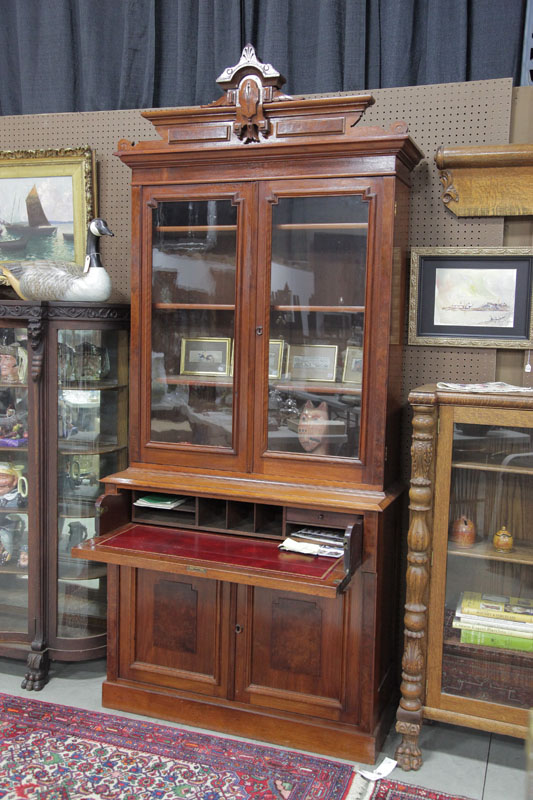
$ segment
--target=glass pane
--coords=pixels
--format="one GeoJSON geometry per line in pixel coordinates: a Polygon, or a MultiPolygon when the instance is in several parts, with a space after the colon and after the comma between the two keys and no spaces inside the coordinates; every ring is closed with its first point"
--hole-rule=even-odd
{"type": "Polygon", "coordinates": [[[26,633],[28,629],[28,576],[29,562],[28,539],[28,502],[32,495],[28,477],[28,444],[27,333],[25,328],[0,328],[0,602],[2,609],[0,616],[0,631],[26,633]]]}
{"type": "Polygon", "coordinates": [[[152,211],[152,258],[153,302],[167,304],[235,304],[235,276],[237,209],[229,200],[200,200],[202,201],[162,202],[152,211]]]}
{"type": "Polygon", "coordinates": [[[102,477],[127,466],[127,331],[59,330],[58,335],[58,609],[57,632],[59,637],[74,638],[105,632],[106,601],[106,566],[71,558],[71,548],[82,541],[95,535],[95,501],[103,491],[102,477]]]}
{"type": "Polygon", "coordinates": [[[360,195],[347,196],[282,198],[273,208],[272,240],[270,336],[268,373],[269,385],[268,450],[357,459],[359,451],[360,401],[363,380],[363,352],[365,311],[368,205],[360,195]]]}
{"type": "Polygon", "coordinates": [[[454,428],[451,484],[442,685],[443,693],[519,707],[533,707],[533,536],[529,522],[533,511],[533,438],[531,429],[515,427],[506,428],[457,423],[454,428]]]}
{"type": "Polygon", "coordinates": [[[161,202],[153,212],[153,271],[151,440],[156,441],[230,448],[232,444],[233,424],[233,362],[235,327],[237,208],[228,200],[199,200],[176,202],[161,202]]]}

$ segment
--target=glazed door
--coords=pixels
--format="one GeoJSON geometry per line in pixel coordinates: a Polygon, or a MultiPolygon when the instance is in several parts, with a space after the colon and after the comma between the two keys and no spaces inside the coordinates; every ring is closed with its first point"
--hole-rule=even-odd
{"type": "Polygon", "coordinates": [[[261,320],[258,330],[256,372],[263,402],[257,404],[256,421],[260,434],[255,445],[255,470],[271,476],[284,474],[313,480],[319,465],[325,478],[357,482],[364,475],[366,483],[372,483],[373,469],[383,456],[383,430],[387,350],[380,350],[388,335],[379,336],[380,328],[388,326],[391,276],[387,265],[390,242],[382,231],[383,206],[394,199],[381,181],[338,179],[333,192],[330,181],[282,181],[262,184],[260,195],[261,217],[264,221],[259,240],[261,287],[258,293],[257,317],[261,320]],[[371,412],[365,398],[373,396],[371,412]]]}
{"type": "MultiPolygon", "coordinates": [[[[247,386],[249,379],[248,361],[247,314],[250,304],[250,282],[253,248],[253,187],[230,184],[209,186],[148,187],[143,190],[143,260],[140,318],[146,320],[147,332],[140,344],[140,392],[137,410],[133,409],[133,419],[140,419],[140,453],[142,461],[162,464],[185,464],[206,469],[245,470],[247,466],[246,447],[248,436],[247,386]]],[[[138,431],[133,431],[135,450],[138,431]]]]}
{"type": "Polygon", "coordinates": [[[0,642],[27,642],[42,635],[36,625],[41,625],[39,602],[39,576],[41,555],[39,535],[38,489],[34,474],[30,470],[31,459],[30,454],[36,447],[35,417],[36,387],[28,378],[28,334],[23,322],[11,327],[5,324],[0,329],[0,609],[0,642]]]}
{"type": "Polygon", "coordinates": [[[429,684],[426,705],[466,714],[526,726],[528,709],[533,705],[533,536],[530,522],[533,512],[533,417],[529,411],[456,407],[441,408],[435,503],[435,522],[428,657],[429,684]]]}
{"type": "Polygon", "coordinates": [[[100,655],[106,643],[106,565],[73,559],[70,553],[73,546],[96,535],[96,513],[95,500],[103,493],[102,477],[127,467],[128,371],[128,330],[78,323],[75,329],[60,321],[50,323],[47,358],[48,368],[48,409],[55,409],[48,422],[50,441],[49,465],[56,464],[56,475],[48,474],[49,559],[48,572],[51,587],[49,603],[49,647],[63,652],[80,650],[82,640],[85,651],[100,655]]]}

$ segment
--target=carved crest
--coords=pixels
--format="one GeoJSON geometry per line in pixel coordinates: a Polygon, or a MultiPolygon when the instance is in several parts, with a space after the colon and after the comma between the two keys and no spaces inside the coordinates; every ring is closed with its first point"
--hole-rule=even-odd
{"type": "Polygon", "coordinates": [[[258,60],[253,46],[248,43],[243,50],[240,61],[234,67],[229,67],[217,78],[217,83],[225,89],[226,94],[223,100],[226,104],[236,106],[236,117],[233,127],[235,132],[245,143],[259,141],[261,135],[266,138],[269,133],[269,122],[264,113],[264,104],[282,96],[279,89],[285,82],[285,78],[269,64],[264,64],[258,60]]]}

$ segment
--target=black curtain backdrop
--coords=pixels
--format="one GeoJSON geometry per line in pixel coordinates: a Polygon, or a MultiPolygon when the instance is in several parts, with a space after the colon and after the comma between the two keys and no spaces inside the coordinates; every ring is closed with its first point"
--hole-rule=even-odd
{"type": "Polygon", "coordinates": [[[0,0],[0,114],[8,115],[192,105],[210,102],[221,94],[215,81],[224,68],[238,62],[244,44],[252,42],[261,61],[269,62],[288,78],[285,91],[292,94],[331,92],[512,77],[517,83],[519,78],[526,0],[0,0]]]}

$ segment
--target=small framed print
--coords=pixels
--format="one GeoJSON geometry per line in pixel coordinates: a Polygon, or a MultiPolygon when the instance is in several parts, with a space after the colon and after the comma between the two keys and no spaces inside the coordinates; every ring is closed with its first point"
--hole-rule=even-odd
{"type": "Polygon", "coordinates": [[[220,376],[228,376],[230,372],[231,338],[221,338],[202,337],[198,338],[182,338],[181,351],[180,374],[187,375],[220,376]]]}
{"type": "Polygon", "coordinates": [[[280,378],[282,373],[284,346],[284,340],[269,340],[268,378],[280,378]]]}
{"type": "Polygon", "coordinates": [[[293,380],[334,382],[336,378],[336,370],[338,349],[337,345],[294,345],[289,348],[287,370],[289,378],[293,380]]]}
{"type": "Polygon", "coordinates": [[[346,350],[342,380],[343,383],[351,383],[361,385],[362,381],[363,361],[363,348],[355,346],[348,346],[346,350]]]}
{"type": "Polygon", "coordinates": [[[532,298],[533,276],[533,247],[471,248],[414,248],[411,253],[409,328],[409,344],[416,345],[499,348],[531,348],[533,344],[533,319],[532,298]]]}

